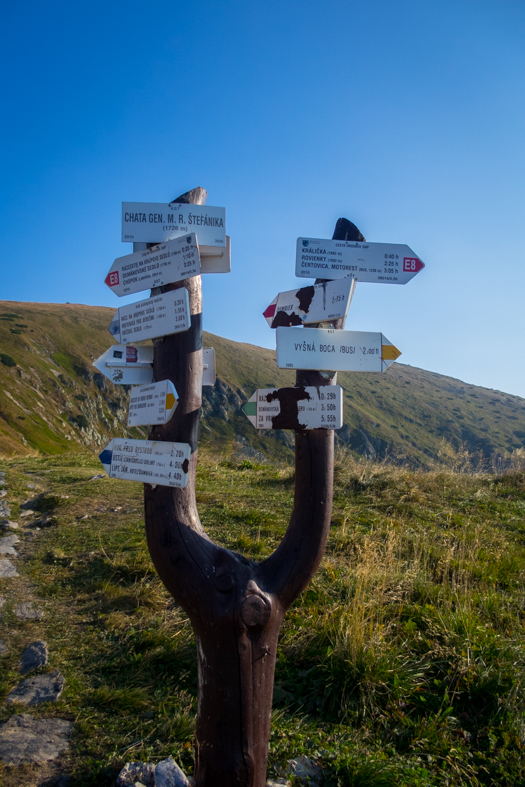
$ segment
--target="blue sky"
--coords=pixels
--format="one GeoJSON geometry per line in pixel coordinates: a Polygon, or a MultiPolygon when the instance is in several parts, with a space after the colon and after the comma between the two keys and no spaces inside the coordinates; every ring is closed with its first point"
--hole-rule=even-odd
{"type": "Polygon", "coordinates": [[[330,237],[339,215],[354,220],[369,241],[407,243],[427,265],[407,286],[358,284],[346,328],[382,332],[403,351],[402,362],[525,397],[523,364],[525,133],[525,6],[522,0],[416,0],[343,2],[219,0],[74,3],[31,1],[3,6],[2,87],[0,232],[3,240],[0,299],[122,306],[103,282],[114,259],[132,250],[120,241],[121,201],[168,201],[197,184],[209,190],[208,204],[227,207],[227,230],[232,239],[232,274],[204,276],[204,328],[229,338],[272,347],[276,339],[261,313],[278,292],[299,286],[294,269],[296,237],[330,237]]]}

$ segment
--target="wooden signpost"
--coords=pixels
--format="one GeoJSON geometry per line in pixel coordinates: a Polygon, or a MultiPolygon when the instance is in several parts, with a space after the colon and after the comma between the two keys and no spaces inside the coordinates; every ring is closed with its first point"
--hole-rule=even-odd
{"type": "MultiPolygon", "coordinates": [[[[187,330],[166,335],[148,350],[154,355],[148,365],[153,381],[169,381],[179,394],[178,404],[170,419],[151,427],[148,440],[114,439],[99,456],[110,477],[144,481],[146,536],[151,557],[163,583],[191,620],[197,642],[198,692],[194,778],[197,787],[265,787],[273,688],[279,630],[286,611],[311,580],[323,556],[331,521],[334,447],[334,426],[341,423],[341,390],[333,377],[316,370],[298,370],[295,388],[259,390],[244,408],[249,418],[255,417],[257,428],[280,428],[295,429],[295,484],[293,512],[284,540],[270,556],[258,564],[214,543],[204,531],[197,511],[195,485],[203,373],[209,373],[208,382],[215,379],[214,352],[205,357],[202,345],[202,282],[199,274],[167,280],[151,293],[151,298],[187,291],[190,322],[187,330]],[[271,412],[262,412],[263,402],[275,407],[271,412]]],[[[205,208],[206,191],[197,187],[166,205],[135,203],[123,204],[123,240],[153,244],[166,241],[169,234],[196,232],[200,253],[206,244],[225,250],[228,246],[222,209],[205,208]]],[[[124,377],[136,358],[113,368],[116,353],[138,348],[123,345],[109,349],[95,364],[110,378],[117,367],[124,377]]],[[[334,239],[353,242],[365,242],[355,226],[343,219],[337,223],[334,239]]],[[[345,282],[345,299],[338,320],[343,320],[352,291],[345,282]]],[[[317,328],[287,328],[282,329],[315,335],[317,328]]],[[[307,312],[301,294],[298,313],[302,323],[307,312]]],[[[315,287],[311,303],[320,304],[315,287]]],[[[386,362],[381,348],[378,363],[386,362]]],[[[383,349],[386,340],[380,338],[376,342],[383,349]]]]}

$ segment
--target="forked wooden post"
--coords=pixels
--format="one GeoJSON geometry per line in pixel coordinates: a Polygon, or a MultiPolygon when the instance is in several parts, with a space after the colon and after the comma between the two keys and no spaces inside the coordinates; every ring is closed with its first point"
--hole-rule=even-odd
{"type": "MultiPolygon", "coordinates": [[[[149,439],[187,443],[191,446],[189,481],[185,488],[145,485],[145,513],[148,547],[155,566],[168,591],[188,614],[196,636],[198,664],[198,706],[194,778],[198,787],[265,787],[275,665],[279,631],[285,612],[310,581],[323,556],[330,526],[332,505],[334,434],[332,430],[295,431],[295,497],[290,523],[282,542],[271,556],[259,564],[213,543],[203,529],[197,511],[195,491],[198,429],[202,396],[202,301],[201,276],[163,287],[163,292],[182,286],[188,290],[192,325],[188,331],[165,337],[155,345],[154,368],[156,380],[171,379],[179,395],[179,404],[172,419],[165,425],[152,428],[149,439]]],[[[298,385],[331,385],[317,372],[297,372],[298,385]]],[[[207,193],[198,187],[173,201],[204,205],[207,193]]]]}

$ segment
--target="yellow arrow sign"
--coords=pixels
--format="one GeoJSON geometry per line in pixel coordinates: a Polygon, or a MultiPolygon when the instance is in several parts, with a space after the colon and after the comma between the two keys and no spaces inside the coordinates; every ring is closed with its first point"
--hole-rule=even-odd
{"type": "Polygon", "coordinates": [[[382,344],[382,360],[387,361],[394,361],[401,355],[401,351],[397,349],[394,345],[390,344],[386,345],[387,344],[382,344]]]}
{"type": "Polygon", "coordinates": [[[166,410],[170,410],[172,409],[174,405],[176,400],[174,395],[172,393],[168,393],[166,396],[166,400],[165,404],[166,410]]]}

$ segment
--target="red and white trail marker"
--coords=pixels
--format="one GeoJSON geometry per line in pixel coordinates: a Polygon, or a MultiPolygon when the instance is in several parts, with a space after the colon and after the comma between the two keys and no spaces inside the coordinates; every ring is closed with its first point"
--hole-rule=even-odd
{"type": "Polygon", "coordinates": [[[341,279],[304,287],[295,290],[279,293],[263,313],[270,327],[290,326],[314,323],[328,322],[342,318],[346,318],[355,288],[355,280],[352,276],[341,279]]]}
{"type": "Polygon", "coordinates": [[[337,279],[353,275],[359,282],[395,284],[405,284],[424,268],[424,264],[407,245],[398,244],[374,243],[304,238],[299,238],[297,242],[296,257],[296,275],[301,278],[312,277],[327,279],[337,279]]]}

